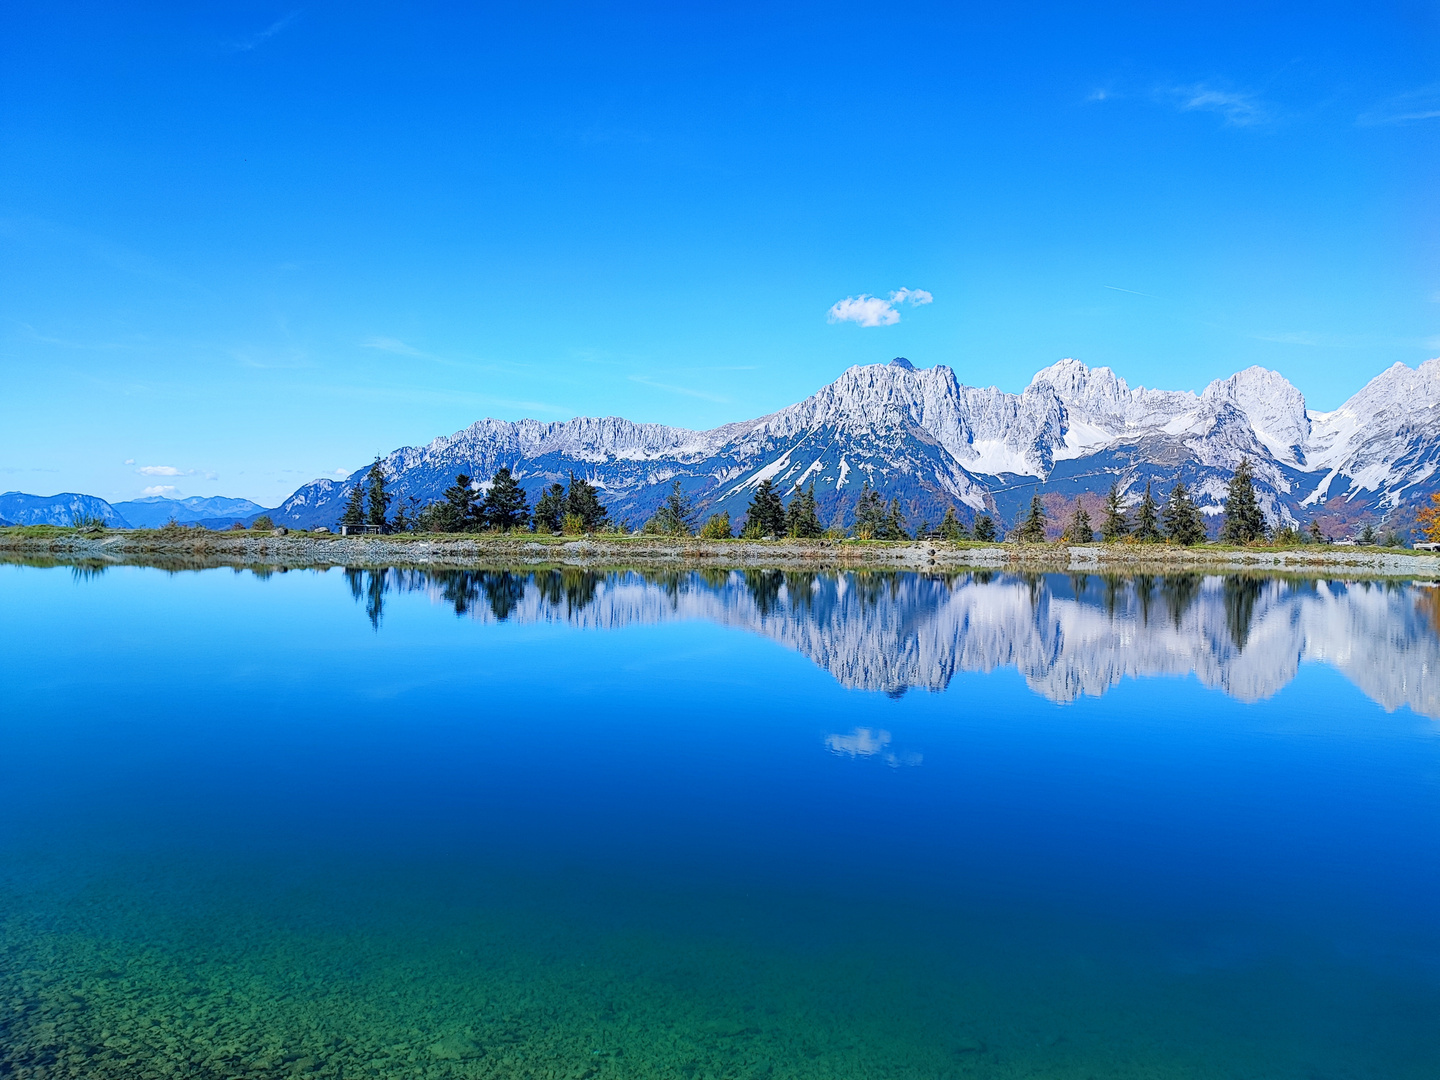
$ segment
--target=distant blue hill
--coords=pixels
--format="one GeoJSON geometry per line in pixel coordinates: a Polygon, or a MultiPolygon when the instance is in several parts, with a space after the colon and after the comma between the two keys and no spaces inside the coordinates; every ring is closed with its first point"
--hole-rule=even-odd
{"type": "Polygon", "coordinates": [[[130,524],[116,508],[100,497],[73,493],[63,493],[51,496],[40,496],[17,492],[7,492],[0,496],[0,515],[6,522],[21,525],[43,524],[69,526],[87,518],[98,518],[111,528],[129,528],[130,524]]]}
{"type": "Polygon", "coordinates": [[[172,519],[181,524],[199,524],[206,528],[222,529],[231,527],[236,520],[246,524],[267,509],[248,499],[218,496],[208,497],[193,496],[182,499],[173,499],[157,496],[116,503],[115,508],[133,528],[160,528],[172,519]]]}

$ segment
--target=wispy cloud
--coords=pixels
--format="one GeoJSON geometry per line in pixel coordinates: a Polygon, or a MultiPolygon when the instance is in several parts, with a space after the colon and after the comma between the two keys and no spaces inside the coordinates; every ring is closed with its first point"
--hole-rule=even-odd
{"type": "Polygon", "coordinates": [[[1258,96],[1250,93],[1217,88],[1201,83],[1190,86],[1177,87],[1164,91],[1162,95],[1172,101],[1180,111],[1200,111],[1218,113],[1224,118],[1226,124],[1232,126],[1252,126],[1270,121],[1270,112],[1258,96]]]}
{"type": "Polygon", "coordinates": [[[387,337],[373,337],[360,342],[360,347],[377,350],[410,357],[427,357],[427,354],[398,339],[387,337]]]}
{"type": "Polygon", "coordinates": [[[1158,299],[1163,298],[1145,292],[1108,285],[1101,286],[1106,289],[1149,298],[1158,299]]]}
{"type": "Polygon", "coordinates": [[[142,488],[142,495],[147,497],[156,496],[168,496],[176,491],[175,485],[154,485],[142,488]]]}
{"type": "Polygon", "coordinates": [[[629,380],[649,387],[721,404],[730,404],[730,399],[694,389],[656,381],[642,375],[629,375],[629,380]]]}
{"type": "Polygon", "coordinates": [[[165,465],[150,465],[137,468],[136,472],[141,475],[150,476],[179,477],[188,473],[173,466],[165,465]]]}
{"type": "Polygon", "coordinates": [[[239,41],[232,43],[232,48],[237,51],[251,51],[279,33],[294,21],[301,14],[301,10],[297,9],[285,15],[263,30],[239,41]]]}
{"type": "Polygon", "coordinates": [[[912,307],[933,303],[932,293],[922,289],[901,288],[889,294],[888,299],[862,294],[836,302],[827,313],[827,318],[830,323],[854,322],[863,327],[873,327],[893,325],[899,322],[901,317],[898,307],[907,303],[912,307]]]}
{"type": "Polygon", "coordinates": [[[1395,96],[1357,118],[1357,123],[1362,126],[1397,125],[1436,119],[1440,119],[1440,84],[1434,84],[1395,96]]]}

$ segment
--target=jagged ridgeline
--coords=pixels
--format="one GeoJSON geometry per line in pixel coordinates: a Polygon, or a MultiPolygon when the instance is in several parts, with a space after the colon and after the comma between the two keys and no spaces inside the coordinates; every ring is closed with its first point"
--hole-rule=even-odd
{"type": "MultiPolygon", "coordinates": [[[[1440,458],[1440,360],[1389,368],[1333,413],[1311,412],[1299,390],[1278,374],[1256,366],[1211,384],[1201,393],[1131,388],[1111,371],[1067,359],[1041,370],[1020,395],[966,385],[945,365],[921,370],[901,357],[886,364],[853,367],[807,400],[760,418],[701,432],[610,417],[553,422],[483,420],[424,446],[399,448],[381,461],[395,493],[426,503],[438,499],[459,473],[486,479],[502,466],[510,468],[533,502],[544,486],[577,475],[598,487],[615,518],[638,525],[655,512],[677,479],[703,516],[725,510],[738,521],[758,484],[769,478],[785,496],[813,482],[821,522],[849,524],[864,484],[899,502],[912,527],[922,519],[936,525],[951,506],[967,521],[986,511],[1012,525],[1034,495],[1103,496],[1113,484],[1132,500],[1149,480],[1162,491],[1182,480],[1209,521],[1217,523],[1230,477],[1242,458],[1253,462],[1255,495],[1271,525],[1297,525],[1338,500],[1353,515],[1393,516],[1435,488],[1434,465],[1440,458]]],[[[352,487],[363,482],[368,465],[342,481],[319,479],[298,489],[276,512],[276,522],[305,527],[335,524],[352,487]]]]}

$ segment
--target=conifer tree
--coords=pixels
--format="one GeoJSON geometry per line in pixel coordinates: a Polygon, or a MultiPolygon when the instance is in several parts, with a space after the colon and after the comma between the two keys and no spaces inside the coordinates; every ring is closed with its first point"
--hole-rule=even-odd
{"type": "Polygon", "coordinates": [[[1162,512],[1162,518],[1167,540],[1186,547],[1206,540],[1206,531],[1203,519],[1182,481],[1177,482],[1172,489],[1162,512]]]}
{"type": "Polygon", "coordinates": [[[644,527],[642,531],[646,533],[673,536],[693,536],[695,514],[691,498],[684,494],[680,479],[674,479],[672,489],[664,501],[644,527]]]}
{"type": "Polygon", "coordinates": [[[466,474],[460,473],[453,484],[443,492],[444,504],[438,508],[437,519],[441,531],[450,532],[468,531],[478,527],[476,493],[472,487],[471,477],[466,474]]]}
{"type": "Polygon", "coordinates": [[[854,530],[857,538],[866,540],[880,538],[880,534],[884,531],[886,513],[884,504],[875,490],[865,481],[855,509],[854,530]]]}
{"type": "Polygon", "coordinates": [[[1130,530],[1130,525],[1126,517],[1117,484],[1112,484],[1106,497],[1105,514],[1102,524],[1102,538],[1107,542],[1115,542],[1126,536],[1130,530]]]}
{"type": "Polygon", "coordinates": [[[940,537],[947,541],[957,541],[969,539],[969,535],[964,525],[959,520],[952,505],[947,510],[937,530],[940,537]]]}
{"type": "Polygon", "coordinates": [[[1357,540],[1358,543],[1368,545],[1375,543],[1376,533],[1372,523],[1366,522],[1357,540]]]}
{"type": "Polygon", "coordinates": [[[1225,519],[1220,535],[1221,542],[1236,544],[1244,544],[1264,539],[1266,535],[1266,523],[1254,493],[1252,468],[1248,457],[1242,457],[1230,482],[1225,507],[1225,519]]]}
{"type": "Polygon", "coordinates": [[[813,480],[808,488],[795,492],[786,511],[786,535],[797,538],[816,538],[821,536],[824,531],[817,514],[817,507],[813,480]]]}
{"type": "Polygon", "coordinates": [[[1317,520],[1312,519],[1306,530],[1309,541],[1318,544],[1323,544],[1328,542],[1325,535],[1318,524],[1317,520]]]}
{"type": "Polygon", "coordinates": [[[975,541],[988,542],[993,542],[997,539],[998,531],[994,520],[989,514],[978,514],[975,520],[973,532],[975,541]]]}
{"type": "Polygon", "coordinates": [[[883,518],[879,533],[876,538],[891,541],[912,539],[905,525],[905,520],[897,498],[893,498],[883,518]]]}
{"type": "Polygon", "coordinates": [[[786,535],[786,517],[784,505],[771,480],[767,478],[757,486],[747,509],[744,536],[751,538],[777,537],[786,535]]]}
{"type": "Polygon", "coordinates": [[[492,477],[491,485],[480,506],[479,514],[485,526],[505,532],[528,527],[530,519],[527,494],[515,479],[508,466],[501,466],[492,477]]]}
{"type": "Polygon", "coordinates": [[[1064,530],[1063,539],[1071,543],[1087,544],[1094,541],[1094,532],[1091,520],[1083,504],[1077,500],[1076,507],[1064,530]]]}
{"type": "Polygon", "coordinates": [[[540,533],[552,533],[560,531],[566,503],[564,486],[557,482],[545,487],[538,498],[532,515],[535,532],[540,533]]]}
{"type": "Polygon", "coordinates": [[[1159,528],[1159,509],[1152,495],[1151,482],[1147,480],[1143,497],[1136,509],[1133,537],[1139,542],[1159,542],[1162,538],[1159,528]]]}
{"type": "Polygon", "coordinates": [[[1015,535],[1016,539],[1023,542],[1037,543],[1046,541],[1046,515],[1038,492],[1032,497],[1032,501],[1027,517],[1016,530],[1015,535]]]}
{"type": "Polygon", "coordinates": [[[365,483],[368,490],[368,503],[365,520],[367,524],[379,527],[382,531],[386,530],[388,509],[393,497],[386,489],[386,476],[377,455],[367,475],[365,483]]]}
{"type": "Polygon", "coordinates": [[[593,532],[608,524],[608,509],[600,502],[596,489],[583,478],[577,478],[572,470],[565,502],[565,514],[577,516],[582,521],[585,532],[593,532]]]}
{"type": "Polygon", "coordinates": [[[391,523],[391,530],[396,533],[409,532],[413,524],[407,514],[405,500],[402,498],[397,500],[395,515],[391,523]]]}
{"type": "Polygon", "coordinates": [[[341,526],[358,526],[364,523],[364,488],[360,483],[350,490],[340,521],[341,526]]]}

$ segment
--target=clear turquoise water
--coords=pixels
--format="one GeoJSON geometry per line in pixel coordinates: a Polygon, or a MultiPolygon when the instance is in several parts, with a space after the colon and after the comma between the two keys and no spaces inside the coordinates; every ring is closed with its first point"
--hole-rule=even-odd
{"type": "Polygon", "coordinates": [[[0,568],[0,1077],[1160,1077],[1432,1078],[1440,1072],[1440,646],[1434,589],[1263,580],[731,575],[238,573],[0,568]]]}

